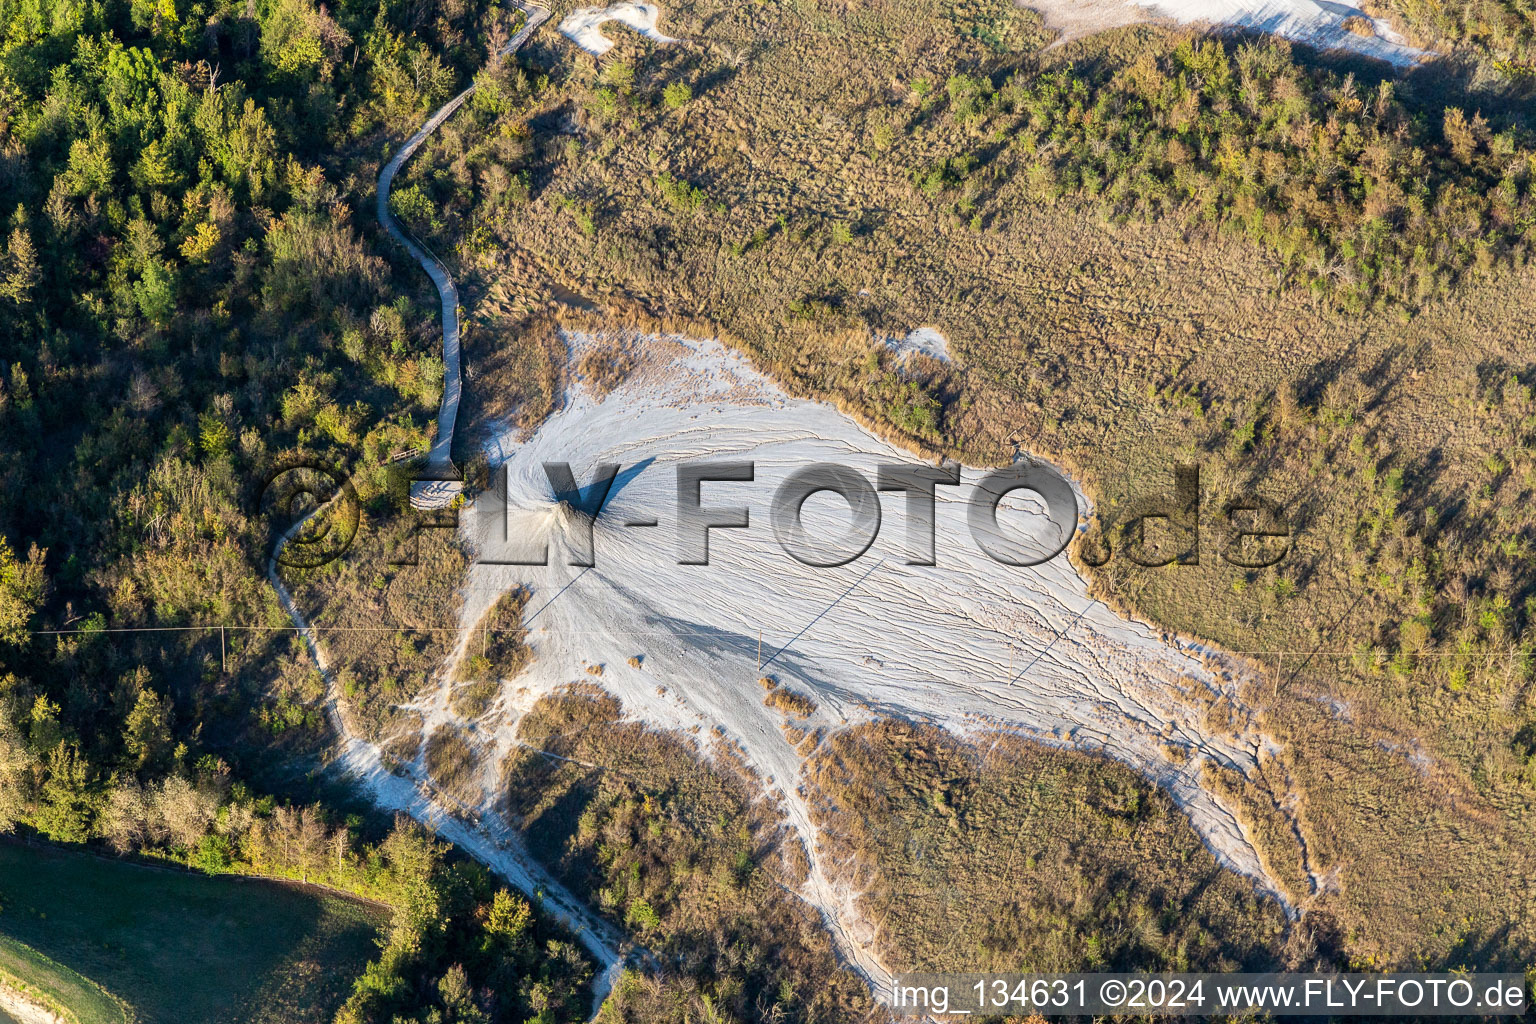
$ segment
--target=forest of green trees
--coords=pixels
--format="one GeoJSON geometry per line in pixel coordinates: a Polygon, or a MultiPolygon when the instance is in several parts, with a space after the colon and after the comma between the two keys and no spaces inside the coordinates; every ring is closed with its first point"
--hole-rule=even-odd
{"type": "Polygon", "coordinates": [[[414,305],[358,224],[356,177],[370,175],[381,150],[480,60],[490,9],[346,8],[329,14],[306,0],[261,5],[12,3],[1,4],[0,121],[5,133],[0,169],[8,216],[0,313],[0,535],[17,541],[0,552],[7,642],[0,660],[7,775],[6,804],[60,838],[88,834],[119,783],[187,772],[213,739],[230,762],[263,754],[273,734],[312,722],[294,711],[314,681],[273,669],[294,661],[291,636],[239,637],[225,654],[206,632],[115,633],[102,630],[282,620],[261,571],[267,535],[251,518],[251,489],[274,458],[297,447],[341,465],[363,465],[424,436],[442,384],[430,308],[414,305]]]}
{"type": "Polygon", "coordinates": [[[373,517],[393,512],[376,468],[390,452],[426,439],[442,386],[433,300],[414,302],[423,285],[407,263],[397,277],[367,215],[367,193],[383,152],[484,62],[487,42],[508,29],[510,13],[491,3],[252,2],[0,0],[0,572],[0,833],[25,828],[62,843],[95,842],[125,854],[172,859],[210,872],[245,871],[318,881],[393,903],[397,919],[387,945],[341,1014],[344,1021],[558,1021],[584,1018],[591,964],[569,941],[551,934],[530,905],[407,823],[382,838],[379,825],[316,804],[305,782],[270,771],[280,758],[313,752],[323,741],[316,675],[290,632],[231,635],[185,628],[211,622],[287,624],[262,573],[270,537],[252,515],[254,491],[271,465],[293,450],[357,471],[373,517]]]}

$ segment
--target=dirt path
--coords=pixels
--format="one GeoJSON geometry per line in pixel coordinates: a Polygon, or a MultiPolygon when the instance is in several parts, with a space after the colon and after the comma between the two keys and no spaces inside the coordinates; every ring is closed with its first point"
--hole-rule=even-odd
{"type": "Polygon", "coordinates": [[[380,749],[360,736],[349,721],[340,700],[340,688],[315,634],[278,574],[276,561],[284,547],[303,529],[307,516],[282,534],[267,565],[268,577],[285,612],[295,624],[326,684],[325,712],[341,743],[337,765],[361,784],[380,808],[403,812],[475,857],[524,893],[539,901],[540,907],[565,926],[600,964],[601,969],[593,981],[593,1010],[594,1016],[624,967],[623,938],[613,927],[594,914],[528,853],[512,828],[493,814],[485,813],[473,826],[455,815],[456,803],[435,792],[430,781],[410,772],[399,776],[385,767],[380,749]]]}
{"type": "MultiPolygon", "coordinates": [[[[456,482],[457,472],[450,457],[462,388],[460,344],[459,303],[456,286],[445,265],[420,242],[406,232],[388,210],[393,178],[427,138],[473,95],[477,86],[473,83],[433,113],[382,168],[377,185],[376,216],[385,231],[405,248],[431,278],[440,296],[443,342],[444,373],[443,392],[434,441],[429,452],[424,484],[456,482]]],[[[497,54],[504,57],[519,49],[551,14],[547,9],[528,2],[517,2],[514,6],[525,14],[526,23],[497,54]]],[[[448,502],[458,491],[458,487],[413,487],[412,504],[430,507],[448,502]]]]}

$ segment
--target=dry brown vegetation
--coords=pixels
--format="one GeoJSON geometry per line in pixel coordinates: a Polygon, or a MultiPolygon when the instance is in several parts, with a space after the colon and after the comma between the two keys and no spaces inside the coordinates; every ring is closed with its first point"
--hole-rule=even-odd
{"type": "Polygon", "coordinates": [[[1300,966],[1329,951],[1316,946],[1325,914],[1291,930],[1276,902],[1256,895],[1250,883],[1221,868],[1168,796],[1123,767],[1089,755],[1048,750],[1013,738],[1001,738],[981,753],[937,729],[887,721],[845,731],[830,738],[810,766],[822,797],[820,819],[829,847],[851,875],[893,970],[1258,970],[1300,966]]]}
{"type": "Polygon", "coordinates": [[[784,687],[773,687],[764,699],[762,704],[773,708],[783,714],[804,717],[814,713],[817,706],[813,700],[801,693],[784,687]]]}
{"type": "Polygon", "coordinates": [[[586,381],[589,387],[600,397],[604,396],[623,381],[635,366],[635,358],[620,345],[606,345],[587,352],[578,363],[577,371],[586,381]]]}
{"type": "Polygon", "coordinates": [[[442,669],[454,644],[461,598],[457,592],[468,562],[451,531],[430,528],[414,532],[414,516],[362,516],[356,537],[344,556],[316,569],[286,569],[282,572],[299,606],[307,616],[335,674],[344,710],[366,737],[377,739],[400,728],[410,728],[414,716],[401,714],[397,707],[421,693],[442,669]]]}
{"type": "Polygon", "coordinates": [[[459,664],[457,672],[461,685],[455,687],[451,696],[451,706],[455,714],[464,718],[477,718],[488,710],[503,681],[517,676],[533,658],[532,649],[526,644],[527,632],[522,625],[522,617],[531,594],[530,589],[519,587],[501,596],[483,616],[471,634],[466,656],[459,664]]]}
{"type": "Polygon", "coordinates": [[[526,429],[539,423],[552,411],[564,384],[565,369],[569,349],[557,333],[558,323],[554,318],[526,317],[518,320],[492,315],[466,326],[462,343],[477,350],[476,358],[465,361],[465,388],[461,415],[465,422],[475,421],[498,428],[526,429]],[[516,337],[516,344],[489,344],[489,339],[516,337]]]}
{"type": "Polygon", "coordinates": [[[1305,838],[1298,831],[1295,811],[1276,804],[1274,794],[1292,792],[1288,786],[1276,785],[1274,780],[1252,781],[1241,773],[1218,765],[1208,759],[1201,762],[1202,784],[1221,799],[1240,821],[1253,842],[1266,873],[1284,892],[1293,905],[1307,907],[1315,888],[1322,887],[1311,877],[1305,838]]]}
{"type": "Polygon", "coordinates": [[[619,986],[603,1020],[652,1023],[706,1020],[847,1021],[883,1018],[860,980],[838,966],[830,941],[814,912],[784,890],[800,881],[802,866],[797,845],[782,829],[777,815],[757,799],[759,784],[723,751],[706,767],[685,739],[621,721],[618,701],[589,685],[543,698],[521,722],[519,738],[529,746],[589,764],[557,760],[523,748],[512,753],[503,769],[505,807],[524,832],[531,850],[575,891],[589,894],[595,906],[676,971],[655,982],[632,976],[619,986]]]}
{"type": "Polygon", "coordinates": [[[464,807],[478,807],[484,794],[476,777],[478,762],[476,750],[457,727],[444,725],[435,730],[427,741],[425,751],[425,765],[429,775],[441,790],[447,792],[464,807]]]}
{"type": "Polygon", "coordinates": [[[1425,3],[1414,0],[1372,0],[1361,5],[1371,16],[1388,18],[1415,45],[1453,56],[1453,60],[1444,62],[1438,70],[1445,74],[1464,75],[1494,87],[1490,92],[1504,88],[1528,100],[1536,55],[1536,25],[1524,0],[1460,0],[1454,3],[1437,2],[1425,3]]]}

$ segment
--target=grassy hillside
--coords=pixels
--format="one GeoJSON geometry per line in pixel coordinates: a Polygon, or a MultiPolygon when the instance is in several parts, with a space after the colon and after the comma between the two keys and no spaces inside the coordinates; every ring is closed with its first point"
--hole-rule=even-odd
{"type": "MultiPolygon", "coordinates": [[[[329,1022],[377,947],[374,942],[387,922],[388,912],[360,902],[264,881],[210,877],[110,860],[80,852],[0,842],[0,934],[10,941],[0,948],[0,965],[25,956],[17,942],[94,980],[125,1001],[143,1024],[329,1022]]],[[[90,1006],[62,990],[57,996],[81,1014],[83,1024],[111,1019],[106,1006],[90,1006]]]]}

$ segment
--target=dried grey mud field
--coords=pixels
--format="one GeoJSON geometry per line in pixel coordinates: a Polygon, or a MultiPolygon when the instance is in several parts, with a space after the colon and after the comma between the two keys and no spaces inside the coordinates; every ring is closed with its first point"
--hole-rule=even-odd
{"type": "MultiPolygon", "coordinates": [[[[500,680],[496,702],[474,722],[457,721],[451,709],[455,666],[445,669],[439,689],[416,704],[426,735],[446,725],[462,727],[479,754],[482,820],[494,820],[501,761],[518,745],[519,717],[541,696],[572,683],[596,683],[618,696],[633,719],[696,737],[703,756],[726,743],[752,767],[802,841],[810,867],[799,893],[822,914],[848,960],[881,992],[891,977],[874,950],[872,929],[859,913],[857,885],[838,864],[825,862],[801,772],[806,757],[831,730],[883,715],[934,723],[980,743],[1003,732],[1104,753],[1136,768],[1175,796],[1219,860],[1283,900],[1236,815],[1200,783],[1204,760],[1247,772],[1275,746],[1253,726],[1237,697],[1243,669],[1237,661],[1123,617],[1089,596],[1086,583],[1063,555],[1029,568],[999,564],[979,548],[967,527],[965,502],[981,472],[965,467],[960,486],[938,488],[935,566],[915,565],[904,493],[886,492],[877,536],[865,554],[835,569],[805,565],[784,552],[769,521],[773,493],[788,473],[812,464],[837,462],[874,480],[877,465],[922,463],[826,404],[792,398],[718,342],[679,338],[570,336],[571,383],[559,409],[526,438],[503,434],[491,447],[492,464],[506,474],[460,516],[464,539],[477,555],[465,585],[456,663],[474,640],[474,626],[502,594],[519,587],[531,592],[524,616],[533,663],[515,678],[500,680]],[[709,565],[679,564],[676,533],[677,467],[696,462],[752,461],[753,481],[703,483],[702,505],[748,509],[748,527],[710,530],[709,565]],[[606,462],[621,467],[595,522],[576,509],[592,501],[558,501],[544,464],[567,462],[582,485],[606,462]],[[575,367],[593,346],[625,348],[634,368],[610,391],[582,379],[575,367]],[[815,703],[806,715],[764,706],[764,678],[815,703]],[[583,536],[591,529],[593,565],[577,565],[583,536]],[[797,744],[783,734],[786,724],[814,738],[797,744]],[[547,548],[547,565],[505,564],[533,560],[547,548]]],[[[1021,489],[999,504],[1000,525],[1052,547],[1056,528],[1032,493],[1021,489]]],[[[804,502],[804,523],[813,536],[840,537],[850,527],[848,503],[826,491],[804,502]]]]}

